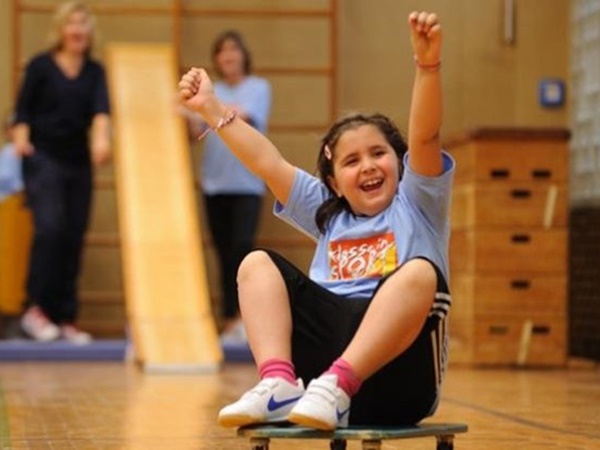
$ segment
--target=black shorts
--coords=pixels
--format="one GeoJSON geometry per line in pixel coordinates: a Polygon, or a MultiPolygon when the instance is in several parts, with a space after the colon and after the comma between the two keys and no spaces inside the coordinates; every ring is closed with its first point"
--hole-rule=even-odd
{"type": "MultiPolygon", "coordinates": [[[[413,424],[432,414],[437,406],[440,386],[446,362],[447,347],[446,318],[450,303],[449,291],[445,280],[439,269],[432,263],[437,275],[438,283],[436,297],[433,307],[423,328],[416,340],[405,352],[389,363],[364,382],[359,392],[352,398],[350,418],[350,424],[371,425],[396,425],[413,424]]],[[[263,250],[269,255],[282,274],[288,292],[291,308],[293,325],[292,340],[292,358],[298,376],[306,383],[322,374],[345,350],[355,333],[372,299],[352,299],[339,296],[313,282],[300,270],[280,255],[269,250],[263,250]]],[[[380,281],[378,288],[386,281],[387,277],[380,281]]]]}

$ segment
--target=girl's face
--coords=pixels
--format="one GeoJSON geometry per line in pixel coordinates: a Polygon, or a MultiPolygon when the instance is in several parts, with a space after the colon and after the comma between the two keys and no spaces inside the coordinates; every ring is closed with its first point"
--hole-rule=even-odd
{"type": "Polygon", "coordinates": [[[92,26],[88,17],[84,11],[75,11],[69,15],[69,16],[61,31],[62,45],[63,50],[74,53],[85,53],[89,48],[91,44],[91,40],[92,26]]]}
{"type": "Polygon", "coordinates": [[[366,124],[354,129],[347,130],[340,136],[335,147],[333,158],[333,176],[329,180],[331,186],[338,196],[346,198],[352,210],[356,215],[373,216],[381,212],[390,205],[397,190],[399,179],[399,161],[397,155],[380,130],[374,125],[366,124]]]}
{"type": "Polygon", "coordinates": [[[244,55],[242,51],[235,41],[230,39],[226,39],[221,46],[220,50],[216,55],[216,63],[225,79],[233,78],[234,79],[244,75],[244,55]]]}

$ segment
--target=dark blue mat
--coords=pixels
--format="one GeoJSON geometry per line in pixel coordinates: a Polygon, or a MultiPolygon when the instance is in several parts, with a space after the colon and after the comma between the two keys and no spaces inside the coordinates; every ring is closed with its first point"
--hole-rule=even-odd
{"type": "Polygon", "coordinates": [[[226,362],[254,362],[253,357],[249,348],[247,344],[222,344],[222,348],[224,353],[224,357],[226,362]]]}
{"type": "Polygon", "coordinates": [[[126,340],[97,340],[85,345],[77,345],[64,341],[56,341],[45,343],[35,342],[30,340],[20,339],[0,341],[0,361],[122,361],[125,355],[126,345],[126,340]]]}
{"type": "MultiPolygon", "coordinates": [[[[24,339],[0,340],[0,361],[124,361],[127,344],[127,340],[96,340],[86,345],[76,345],[63,341],[57,341],[46,343],[41,343],[24,339]]],[[[223,345],[225,362],[253,362],[252,356],[247,345],[223,345]]]]}

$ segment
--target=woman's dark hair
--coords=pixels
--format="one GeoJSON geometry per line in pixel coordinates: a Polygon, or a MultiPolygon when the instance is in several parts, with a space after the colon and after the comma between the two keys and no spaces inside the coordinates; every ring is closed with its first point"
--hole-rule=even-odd
{"type": "Polygon", "coordinates": [[[244,39],[240,33],[234,30],[227,30],[218,35],[213,43],[212,50],[212,58],[215,70],[219,77],[223,77],[223,74],[216,60],[217,55],[221,52],[222,48],[226,41],[233,41],[241,51],[244,57],[243,68],[245,75],[249,75],[252,70],[252,64],[250,52],[246,44],[244,39]]]}
{"type": "Polygon", "coordinates": [[[403,171],[403,157],[408,149],[405,141],[396,125],[388,118],[381,114],[377,113],[371,115],[355,114],[341,119],[334,124],[322,139],[317,164],[317,172],[319,177],[327,187],[331,194],[329,198],[323,202],[317,210],[315,217],[316,224],[321,233],[325,233],[327,227],[330,220],[343,210],[352,212],[350,206],[344,197],[338,197],[330,185],[329,178],[334,176],[333,157],[335,153],[335,148],[340,138],[346,131],[355,129],[364,125],[372,125],[378,128],[394,150],[399,159],[399,174],[401,179],[403,171]],[[331,152],[327,156],[326,147],[331,152]]]}

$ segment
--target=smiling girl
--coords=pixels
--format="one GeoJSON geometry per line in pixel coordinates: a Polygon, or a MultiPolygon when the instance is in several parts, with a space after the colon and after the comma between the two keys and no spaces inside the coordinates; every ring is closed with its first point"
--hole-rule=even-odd
{"type": "Polygon", "coordinates": [[[242,315],[261,381],[236,402],[221,409],[218,422],[225,427],[284,420],[325,430],[356,424],[413,424],[434,413],[439,400],[441,383],[447,362],[447,314],[449,306],[447,250],[449,234],[448,211],[454,164],[450,156],[441,151],[439,137],[442,116],[440,63],[441,27],[435,14],[415,11],[407,17],[416,66],[407,145],[395,125],[383,115],[354,115],[336,122],[322,140],[318,158],[319,179],[288,163],[268,139],[256,132],[216,99],[209,77],[203,69],[192,68],[180,81],[180,96],[185,105],[199,112],[247,168],[264,180],[277,199],[274,213],[318,241],[308,277],[279,255],[268,250],[255,250],[244,259],[237,275],[242,315]]]}

